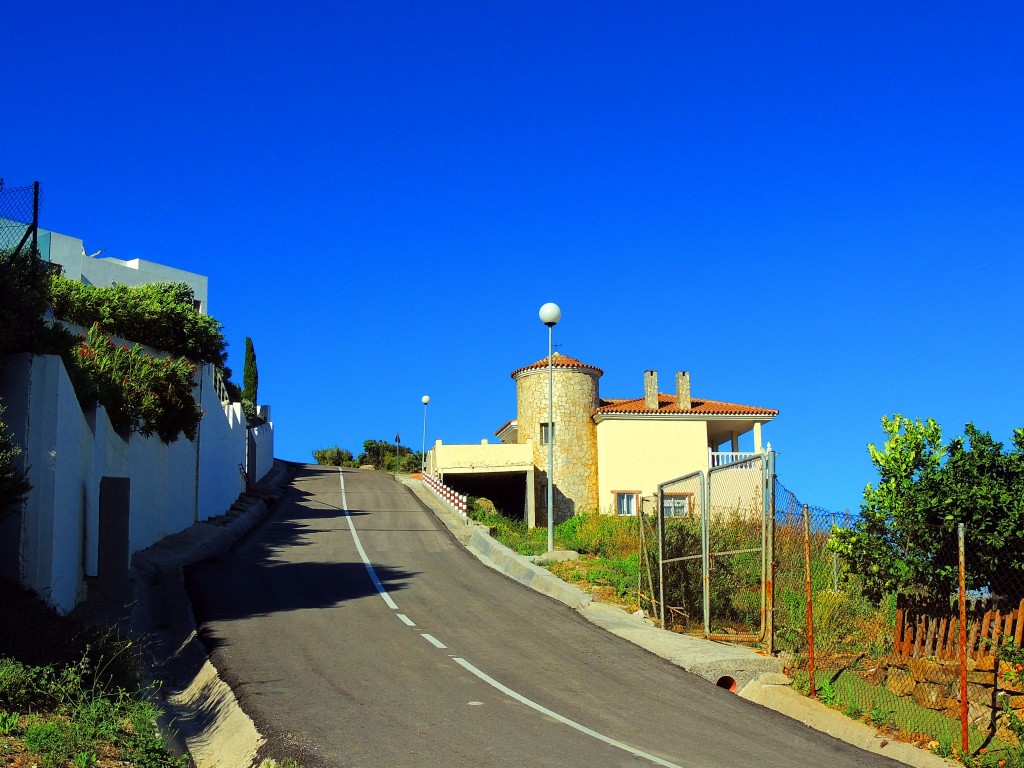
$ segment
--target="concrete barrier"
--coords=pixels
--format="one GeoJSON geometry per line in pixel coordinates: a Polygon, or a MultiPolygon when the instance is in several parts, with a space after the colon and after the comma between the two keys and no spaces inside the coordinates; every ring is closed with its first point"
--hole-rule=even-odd
{"type": "Polygon", "coordinates": [[[527,557],[520,555],[493,539],[483,526],[475,526],[467,546],[479,559],[513,579],[574,609],[580,609],[590,604],[592,599],[590,595],[563,581],[546,569],[531,562],[527,557]]]}

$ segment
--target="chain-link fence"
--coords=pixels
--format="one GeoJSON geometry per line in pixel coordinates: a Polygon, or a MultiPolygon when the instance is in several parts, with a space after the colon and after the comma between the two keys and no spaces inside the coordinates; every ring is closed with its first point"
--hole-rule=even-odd
{"type": "Polygon", "coordinates": [[[38,249],[36,244],[38,221],[39,189],[38,182],[28,186],[18,187],[9,187],[0,178],[0,251],[16,254],[27,248],[31,248],[33,252],[38,249]]]}
{"type": "Polygon", "coordinates": [[[660,497],[664,543],[662,554],[662,588],[660,600],[664,608],[662,619],[665,628],[686,633],[704,633],[703,541],[704,531],[702,523],[707,475],[703,472],[697,472],[662,484],[660,491],[660,497]]]}
{"type": "Polygon", "coordinates": [[[756,455],[713,467],[708,473],[698,472],[659,485],[659,498],[663,543],[662,619],[666,628],[716,639],[759,642],[765,638],[768,608],[769,520],[765,495],[767,489],[766,456],[756,455]]]}
{"type": "Polygon", "coordinates": [[[774,586],[775,644],[797,686],[825,703],[899,737],[930,748],[945,756],[969,756],[978,764],[1000,765],[999,760],[1024,760],[1024,654],[1020,651],[1024,632],[1024,549],[994,548],[969,530],[963,531],[963,544],[954,526],[921,526],[915,535],[933,542],[928,565],[947,587],[940,600],[889,593],[876,600],[878,585],[868,590],[868,573],[856,573],[836,551],[837,530],[853,530],[859,517],[807,505],[777,482],[775,487],[774,586]],[[981,562],[989,562],[989,576],[976,576],[981,562]],[[956,578],[964,571],[968,574],[967,584],[956,578]]]}
{"type": "Polygon", "coordinates": [[[707,519],[708,539],[708,616],[710,627],[709,638],[760,642],[764,638],[767,603],[768,569],[768,517],[765,496],[766,491],[765,456],[758,455],[714,467],[710,470],[708,487],[709,503],[707,519]]]}

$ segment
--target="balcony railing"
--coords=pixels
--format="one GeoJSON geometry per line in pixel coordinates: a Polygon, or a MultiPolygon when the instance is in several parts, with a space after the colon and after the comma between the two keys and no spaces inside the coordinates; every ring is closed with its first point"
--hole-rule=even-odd
{"type": "Polygon", "coordinates": [[[708,454],[708,464],[709,468],[713,468],[732,464],[758,456],[759,454],[755,452],[728,452],[712,451],[709,447],[708,454]]]}

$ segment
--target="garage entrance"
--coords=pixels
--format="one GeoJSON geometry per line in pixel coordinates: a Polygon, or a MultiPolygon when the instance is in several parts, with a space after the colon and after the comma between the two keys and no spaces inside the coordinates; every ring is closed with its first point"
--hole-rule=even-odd
{"type": "Polygon", "coordinates": [[[517,520],[527,520],[527,471],[513,471],[509,472],[478,472],[462,474],[455,472],[444,472],[443,482],[459,493],[486,498],[493,502],[497,510],[506,517],[517,520]]]}

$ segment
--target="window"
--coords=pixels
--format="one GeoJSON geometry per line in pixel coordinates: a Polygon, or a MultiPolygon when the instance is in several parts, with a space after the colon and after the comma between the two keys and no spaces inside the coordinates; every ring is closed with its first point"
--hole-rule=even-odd
{"type": "Polygon", "coordinates": [[[613,492],[615,496],[615,504],[616,514],[620,516],[635,516],[637,512],[637,501],[639,492],[635,491],[628,491],[626,492],[613,492]]]}
{"type": "Polygon", "coordinates": [[[665,517],[687,517],[691,515],[692,511],[692,494],[664,494],[663,499],[662,510],[665,517]]]}
{"type": "Polygon", "coordinates": [[[554,443],[554,425],[547,423],[540,423],[540,445],[548,445],[550,436],[550,442],[554,443]]]}

